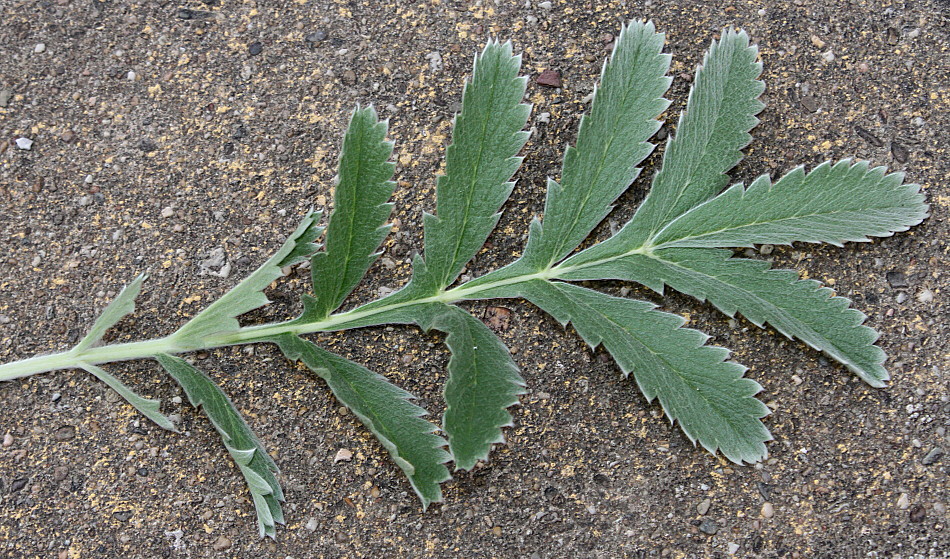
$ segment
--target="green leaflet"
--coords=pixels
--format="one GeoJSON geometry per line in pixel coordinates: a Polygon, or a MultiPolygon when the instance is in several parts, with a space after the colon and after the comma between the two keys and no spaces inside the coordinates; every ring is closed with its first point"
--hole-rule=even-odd
{"type": "Polygon", "coordinates": [[[147,279],[147,274],[139,274],[131,283],[126,286],[98,317],[87,335],[74,347],[73,351],[79,353],[99,342],[107,331],[124,317],[135,311],[135,301],[140,293],[142,284],[147,279]]]}
{"type": "Polygon", "coordinates": [[[171,336],[180,350],[203,347],[203,341],[209,336],[238,330],[241,326],[235,318],[270,302],[262,291],[282,275],[281,268],[303,261],[319,248],[312,242],[322,233],[322,228],[316,225],[322,213],[310,211],[303,219],[299,226],[274,255],[259,268],[227,293],[189,321],[171,336]]]}
{"type": "Polygon", "coordinates": [[[786,336],[798,339],[838,361],[872,386],[881,387],[889,377],[882,365],[886,354],[874,344],[878,336],[874,330],[862,325],[866,317],[859,311],[848,308],[850,302],[847,298],[833,296],[833,291],[812,280],[799,280],[798,272],[787,270],[770,270],[768,262],[733,258],[730,250],[674,248],[655,251],[652,256],[633,255],[566,274],[564,279],[612,278],[636,281],[662,293],[664,284],[703,301],[708,301],[730,317],[738,312],[760,327],[767,323],[786,336]]]}
{"type": "Polygon", "coordinates": [[[608,350],[626,375],[632,372],[641,391],[649,402],[657,398],[671,421],[677,421],[687,436],[711,452],[721,451],[724,456],[737,463],[760,461],[767,453],[764,442],[772,439],[760,419],[769,413],[767,408],[753,396],[762,389],[756,382],[742,377],[745,367],[725,360],[730,352],[723,348],[703,345],[709,337],[696,330],[681,328],[685,321],[682,317],[657,311],[652,303],[614,297],[562,282],[533,281],[522,285],[521,295],[563,324],[572,323],[579,334],[592,347],[602,345],[608,350]]]}
{"type": "Polygon", "coordinates": [[[461,112],[456,115],[452,143],[446,150],[446,172],[437,181],[437,214],[424,214],[425,261],[414,263],[414,283],[416,288],[433,293],[451,284],[484,243],[500,217],[499,208],[508,199],[514,183],[508,181],[520,165],[522,158],[516,156],[527,140],[529,134],[523,130],[531,107],[522,103],[527,79],[518,76],[521,56],[513,56],[511,43],[500,44],[491,40],[475,62],[472,80],[465,85],[461,112]]]}
{"type": "Polygon", "coordinates": [[[439,330],[447,334],[446,343],[452,354],[448,367],[448,377],[444,390],[446,409],[443,419],[443,425],[457,469],[471,470],[478,460],[487,460],[492,444],[505,442],[501,427],[512,426],[512,418],[506,408],[518,403],[518,396],[525,393],[525,384],[511,358],[509,350],[487,326],[467,312],[453,305],[435,305],[426,310],[427,316],[416,319],[422,328],[439,330]]]}
{"type": "Polygon", "coordinates": [[[86,363],[77,364],[83,369],[93,375],[113,389],[138,411],[164,429],[177,432],[169,418],[159,412],[161,401],[157,399],[149,399],[139,396],[112,375],[99,367],[86,363]]]}
{"type": "Polygon", "coordinates": [[[196,408],[201,408],[221,437],[223,442],[245,479],[255,505],[260,536],[275,537],[275,524],[285,522],[280,503],[285,498],[276,477],[279,469],[229,398],[207,375],[184,360],[167,354],[156,354],[155,358],[164,369],[184,390],[191,404],[196,408]]]}
{"type": "Polygon", "coordinates": [[[647,140],[660,128],[659,116],[670,104],[663,96],[672,81],[667,75],[671,56],[661,53],[665,35],[656,32],[652,22],[634,22],[622,28],[609,61],[604,64],[600,85],[596,90],[590,113],[581,118],[576,147],[567,147],[564,156],[561,185],[549,178],[543,221],[532,222],[525,258],[530,268],[538,270],[548,268],[578,246],[612,209],[612,204],[640,174],[639,164],[655,149],[647,140]]]}
{"type": "Polygon", "coordinates": [[[391,181],[395,165],[388,162],[393,150],[393,144],[385,140],[387,124],[379,121],[373,107],[354,110],[344,139],[339,162],[339,179],[334,196],[334,209],[329,219],[325,237],[325,251],[315,254],[312,259],[312,276],[316,298],[307,310],[313,319],[321,319],[340,306],[379,255],[376,250],[391,228],[383,223],[388,219],[392,206],[388,201],[392,194],[395,183],[391,181]]]}
{"type": "Polygon", "coordinates": [[[802,167],[796,168],[772,184],[768,176],[760,176],[746,189],[739,183],[716,197],[695,207],[664,227],[651,242],[657,247],[747,247],[756,244],[790,244],[794,241],[830,243],[839,246],[848,241],[868,241],[870,237],[885,237],[921,222],[928,212],[918,185],[904,185],[902,173],[887,174],[883,167],[870,168],[868,163],[846,160],[833,164],[826,162],[806,174],[802,167]]]}
{"type": "Polygon", "coordinates": [[[423,418],[426,411],[408,401],[414,396],[397,387],[381,376],[351,361],[329,352],[308,341],[286,333],[273,339],[288,359],[300,361],[326,381],[336,398],[356,415],[388,451],[396,464],[403,470],[425,509],[430,503],[442,501],[440,484],[451,477],[444,463],[452,458],[443,448],[447,442],[434,433],[438,429],[423,418]]]}
{"type": "Polygon", "coordinates": [[[725,30],[720,41],[714,41],[697,71],[685,110],[681,115],[673,137],[668,141],[660,170],[654,177],[650,191],[631,221],[612,238],[601,244],[591,256],[597,258],[604,254],[615,254],[640,245],[673,219],[719,193],[728,181],[726,173],[742,159],[741,150],[752,140],[749,132],[758,122],[756,116],[764,106],[758,99],[766,86],[757,79],[761,72],[761,63],[756,62],[758,48],[749,45],[748,35],[743,31],[725,30]]]}

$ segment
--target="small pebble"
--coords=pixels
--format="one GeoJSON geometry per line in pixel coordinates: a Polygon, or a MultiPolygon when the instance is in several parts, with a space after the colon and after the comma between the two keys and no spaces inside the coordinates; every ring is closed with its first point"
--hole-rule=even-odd
{"type": "Polygon", "coordinates": [[[697,513],[700,515],[706,515],[709,510],[711,506],[711,500],[707,498],[702,501],[697,507],[697,513]]]}
{"type": "Polygon", "coordinates": [[[492,528],[492,532],[494,536],[498,537],[502,535],[502,529],[501,527],[496,525],[492,528]]]}
{"type": "Polygon", "coordinates": [[[39,43],[35,45],[34,49],[34,53],[40,54],[46,51],[46,45],[43,43],[39,43]]]}
{"type": "Polygon", "coordinates": [[[940,447],[935,447],[927,453],[921,461],[921,464],[927,466],[932,465],[938,461],[946,452],[940,447]]]}
{"type": "Polygon", "coordinates": [[[232,544],[231,540],[226,537],[222,535],[217,538],[212,545],[213,549],[217,551],[223,551],[231,548],[232,544]]]}
{"type": "Polygon", "coordinates": [[[833,52],[834,51],[829,50],[822,54],[821,56],[823,60],[830,63],[831,62],[835,60],[835,56],[833,52]]]}
{"type": "Polygon", "coordinates": [[[354,71],[349,69],[344,71],[342,77],[343,82],[349,85],[353,85],[356,83],[357,79],[356,75],[354,71]]]}
{"type": "Polygon", "coordinates": [[[932,302],[934,298],[933,292],[929,288],[925,288],[917,294],[917,300],[922,303],[927,304],[932,302]]]}
{"type": "Polygon", "coordinates": [[[305,36],[305,41],[309,43],[318,43],[323,41],[328,38],[328,33],[324,30],[318,30],[305,36]]]}
{"type": "Polygon", "coordinates": [[[704,533],[708,535],[715,535],[719,530],[719,526],[715,521],[710,519],[706,519],[700,524],[699,529],[704,533]]]}
{"type": "Polygon", "coordinates": [[[34,142],[26,137],[16,138],[15,143],[18,148],[22,150],[31,150],[32,146],[34,142]]]}
{"type": "Polygon", "coordinates": [[[541,2],[538,5],[538,7],[544,10],[550,10],[552,7],[552,2],[546,0],[541,2]]]}
{"type": "Polygon", "coordinates": [[[813,96],[807,95],[801,98],[800,102],[803,108],[804,108],[809,112],[813,113],[817,111],[819,107],[817,100],[813,96]]]}
{"type": "Polygon", "coordinates": [[[926,516],[926,510],[923,505],[917,504],[912,507],[909,513],[909,520],[912,522],[919,522],[923,521],[926,516]]]}
{"type": "Polygon", "coordinates": [[[774,515],[774,509],[773,505],[769,502],[765,502],[762,506],[761,511],[761,516],[764,518],[772,518],[774,515]]]}
{"type": "Polygon", "coordinates": [[[906,493],[902,493],[898,499],[897,505],[900,510],[907,510],[910,506],[910,502],[909,497],[906,493]]]}
{"type": "Polygon", "coordinates": [[[731,542],[727,544],[727,553],[731,555],[735,555],[738,551],[740,547],[738,544],[731,542]]]}
{"type": "Polygon", "coordinates": [[[318,522],[317,518],[313,517],[311,517],[308,521],[305,526],[306,529],[312,532],[314,532],[318,527],[318,522]]]}
{"type": "Polygon", "coordinates": [[[8,433],[6,433],[3,438],[2,446],[4,447],[8,447],[13,445],[14,441],[12,434],[8,433]]]}
{"type": "Polygon", "coordinates": [[[261,42],[253,42],[248,47],[248,51],[251,56],[256,56],[260,54],[263,50],[263,46],[261,42]]]}
{"type": "Polygon", "coordinates": [[[161,210],[161,217],[164,218],[168,218],[173,216],[174,214],[174,210],[173,208],[169,206],[170,207],[166,207],[161,210]]]}
{"type": "Polygon", "coordinates": [[[71,440],[75,438],[76,432],[74,427],[70,425],[65,425],[55,430],[54,434],[54,438],[58,441],[67,441],[71,440]]]}
{"type": "Polygon", "coordinates": [[[351,451],[347,449],[340,449],[336,454],[334,458],[334,463],[337,463],[343,461],[347,462],[351,460],[353,455],[351,451]]]}
{"type": "Polygon", "coordinates": [[[0,90],[0,107],[7,107],[12,96],[12,92],[8,89],[0,90]]]}
{"type": "Polygon", "coordinates": [[[558,71],[549,69],[540,73],[536,80],[539,85],[550,87],[557,88],[562,86],[561,75],[558,71]]]}

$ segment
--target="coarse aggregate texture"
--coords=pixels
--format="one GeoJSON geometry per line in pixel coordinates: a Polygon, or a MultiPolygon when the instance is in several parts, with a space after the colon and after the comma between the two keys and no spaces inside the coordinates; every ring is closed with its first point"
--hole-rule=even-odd
{"type": "MultiPolygon", "coordinates": [[[[950,10],[945,0],[717,1],[461,1],[3,0],[0,11],[0,363],[67,347],[78,340],[100,309],[140,271],[151,271],[136,313],[109,336],[113,341],[166,335],[266,259],[309,207],[328,205],[340,139],[351,108],[371,102],[389,120],[397,165],[395,231],[351,305],[403,284],[422,241],[421,212],[434,210],[434,181],[473,56],[490,36],[513,40],[525,58],[532,131],[517,186],[496,233],[465,273],[475,276],[508,262],[522,249],[528,220],[542,210],[544,178],[556,172],[621,21],[649,17],[666,36],[675,78],[661,139],[669,133],[688,92],[689,76],[709,43],[725,26],[743,27],[761,49],[767,102],[746,158],[732,175],[736,181],[853,155],[901,171],[924,188],[933,216],[921,226],[891,238],[839,248],[807,245],[761,250],[761,256],[831,285],[867,315],[889,357],[890,387],[874,390],[804,346],[675,295],[662,300],[746,364],[774,413],[765,420],[774,437],[766,463],[741,468],[696,449],[622,378],[612,361],[523,301],[488,302],[471,305],[513,350],[530,388],[492,461],[445,485],[446,501],[424,513],[401,474],[351,414],[342,413],[317,378],[285,361],[272,345],[199,352],[199,365],[219,380],[282,468],[288,522],[274,540],[259,540],[246,488],[211,426],[186,404],[155,364],[135,362],[108,367],[139,391],[163,399],[165,412],[176,416],[182,436],[156,428],[86,373],[65,370],[0,385],[4,413],[0,423],[0,556],[13,558],[314,557],[610,558],[646,557],[947,557],[950,545],[948,329],[950,126],[950,10]]],[[[440,338],[402,327],[359,330],[320,338],[333,349],[397,381],[438,418],[446,354],[440,338]]],[[[248,317],[251,322],[291,317],[310,273],[300,269],[269,293],[275,304],[248,317]]],[[[610,220],[621,225],[642,197],[655,167],[649,166],[610,220]]],[[[661,302],[655,295],[634,287],[632,294],[661,302]]],[[[630,286],[604,284],[617,294],[630,286]]]]}

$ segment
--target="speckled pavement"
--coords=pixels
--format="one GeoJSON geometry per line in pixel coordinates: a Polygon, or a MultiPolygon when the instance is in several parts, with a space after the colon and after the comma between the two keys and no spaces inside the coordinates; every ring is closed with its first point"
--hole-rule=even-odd
{"type": "MultiPolygon", "coordinates": [[[[767,104],[746,158],[732,174],[736,182],[851,155],[899,170],[924,187],[934,215],[920,227],[884,240],[842,248],[796,245],[759,256],[831,285],[867,315],[889,357],[890,388],[873,390],[808,348],[676,294],[664,298],[634,287],[631,293],[684,315],[747,366],[773,413],[766,421],[775,438],[765,464],[742,468],[694,448],[606,357],[523,301],[496,301],[470,305],[512,348],[531,390],[514,412],[515,425],[491,462],[445,485],[446,501],[424,513],[399,471],[352,415],[343,414],[318,379],[286,362],[273,347],[232,348],[196,354],[200,366],[221,382],[282,468],[287,523],[272,541],[259,539],[246,488],[213,430],[152,363],[133,362],[108,368],[145,395],[163,398],[163,412],[175,415],[182,434],[165,432],[146,421],[95,379],[74,370],[0,384],[0,556],[14,558],[317,558],[924,557],[950,557],[948,470],[948,247],[950,100],[950,8],[945,0],[792,2],[377,1],[1,0],[0,22],[0,363],[69,347],[124,284],[146,269],[151,272],[136,313],[110,335],[116,341],[166,335],[265,260],[308,208],[329,203],[338,147],[350,109],[371,102],[389,122],[397,162],[396,231],[351,304],[399,286],[408,279],[409,259],[422,245],[421,214],[434,209],[434,181],[473,56],[490,36],[512,40],[524,57],[533,132],[516,188],[497,231],[466,273],[477,275],[508,262],[522,249],[527,222],[543,208],[544,178],[555,175],[621,21],[649,17],[666,36],[675,78],[664,138],[686,100],[691,72],[718,31],[729,24],[746,29],[762,53],[767,104]],[[351,460],[333,460],[341,448],[352,452],[351,460]]],[[[446,356],[438,337],[400,326],[319,337],[324,344],[397,381],[439,418],[446,356]]],[[[270,291],[275,304],[248,317],[251,322],[291,317],[309,274],[299,270],[270,291]]],[[[662,143],[611,220],[622,224],[648,187],[662,143]]],[[[600,287],[617,293],[630,287],[608,282],[600,287]]]]}

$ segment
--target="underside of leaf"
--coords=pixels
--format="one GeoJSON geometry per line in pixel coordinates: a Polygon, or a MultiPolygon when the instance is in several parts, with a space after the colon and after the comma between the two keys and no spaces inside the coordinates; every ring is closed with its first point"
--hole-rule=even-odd
{"type": "Polygon", "coordinates": [[[886,174],[884,167],[870,168],[868,163],[845,160],[834,164],[825,162],[807,174],[802,167],[794,169],[773,184],[768,176],[759,177],[747,188],[737,184],[716,197],[690,210],[663,228],[651,242],[657,247],[748,247],[754,244],[790,244],[795,241],[833,244],[841,247],[844,242],[868,241],[870,237],[886,237],[920,223],[928,214],[918,185],[903,183],[903,173],[886,174]]]}
{"type": "Polygon", "coordinates": [[[134,392],[115,377],[101,368],[87,363],[82,363],[80,367],[93,375],[113,389],[138,411],[164,429],[177,432],[177,430],[169,418],[159,412],[161,400],[155,399],[148,399],[140,396],[134,392]]]}
{"type": "Polygon", "coordinates": [[[147,274],[140,274],[118,294],[114,300],[107,306],[96,320],[89,332],[74,348],[73,352],[79,352],[98,343],[107,331],[124,317],[135,311],[135,301],[140,293],[143,282],[147,279],[147,274]]]}
{"type": "Polygon", "coordinates": [[[226,394],[206,374],[180,358],[166,354],[159,354],[154,357],[164,369],[184,390],[191,404],[203,412],[219,434],[226,448],[244,477],[255,505],[260,535],[275,538],[275,524],[284,522],[283,514],[280,503],[285,499],[276,475],[280,471],[263,446],[226,394]]]}
{"type": "Polygon", "coordinates": [[[535,281],[524,285],[522,296],[564,324],[571,322],[584,340],[592,347],[603,345],[615,359],[625,375],[632,372],[641,391],[648,400],[658,399],[670,420],[678,422],[687,437],[713,453],[719,451],[736,463],[760,461],[767,453],[764,442],[772,439],[760,419],[769,413],[768,408],[753,396],[762,389],[755,381],[742,377],[745,367],[726,361],[729,351],[723,348],[703,345],[709,337],[698,331],[681,327],[685,321],[681,317],[655,310],[655,306],[646,302],[614,297],[562,282],[535,281]]]}
{"type": "Polygon", "coordinates": [[[518,153],[527,141],[528,133],[523,130],[531,107],[522,103],[527,79],[518,76],[521,56],[512,56],[512,44],[490,41],[475,62],[472,80],[465,85],[461,111],[455,118],[452,143],[446,150],[446,171],[437,181],[437,213],[424,215],[424,265],[414,265],[414,279],[417,286],[425,285],[427,291],[433,292],[452,284],[465,265],[479,251],[501,215],[497,212],[510,194],[514,183],[509,180],[522,162],[518,153]]]}
{"type": "Polygon", "coordinates": [[[411,394],[397,387],[381,376],[360,365],[325,350],[313,343],[293,335],[288,334],[273,338],[288,359],[301,362],[325,380],[337,399],[357,416],[388,451],[396,464],[402,469],[425,508],[431,503],[442,501],[441,483],[451,478],[445,464],[452,458],[444,449],[446,441],[434,433],[438,428],[425,420],[426,411],[410,402],[411,394]]]}
{"type": "Polygon", "coordinates": [[[565,279],[609,278],[637,281],[661,293],[665,285],[703,301],[708,301],[730,317],[738,312],[758,326],[769,324],[784,335],[801,340],[846,366],[871,386],[882,387],[889,377],[882,365],[886,354],[874,344],[878,336],[874,330],[863,325],[866,315],[849,307],[850,300],[834,295],[833,291],[812,280],[800,280],[797,272],[788,270],[770,270],[767,261],[731,258],[731,251],[718,249],[675,249],[657,250],[652,256],[634,255],[570,274],[565,279]]]}
{"type": "Polygon", "coordinates": [[[596,90],[590,113],[581,118],[576,148],[569,146],[565,151],[561,184],[549,179],[543,221],[533,221],[525,257],[535,269],[544,269],[565,256],[583,241],[611,210],[613,202],[626,190],[639,174],[639,165],[655,148],[648,140],[662,125],[657,119],[670,103],[663,96],[672,81],[666,76],[671,56],[661,53],[665,37],[649,22],[634,22],[622,28],[610,58],[604,65],[599,86],[596,90]]]}
{"type": "Polygon", "coordinates": [[[334,209],[329,219],[325,237],[325,250],[313,256],[311,266],[315,297],[313,304],[308,310],[314,319],[323,318],[338,307],[359,282],[379,254],[376,250],[391,228],[385,224],[393,206],[389,202],[395,183],[390,180],[394,171],[394,165],[388,161],[392,154],[393,144],[385,140],[387,124],[379,121],[373,107],[355,109],[344,139],[339,164],[339,180],[334,193],[334,209]]]}
{"type": "Polygon", "coordinates": [[[443,419],[443,425],[457,469],[470,470],[480,460],[487,460],[492,444],[504,443],[502,428],[512,426],[512,418],[507,408],[518,403],[518,396],[525,393],[525,385],[507,347],[484,323],[458,307],[450,305],[433,305],[419,324],[426,329],[435,329],[447,333],[446,343],[452,354],[448,367],[448,378],[444,390],[446,409],[443,419]]]}
{"type": "Polygon", "coordinates": [[[209,336],[238,330],[240,326],[236,318],[241,315],[265,305],[270,302],[263,293],[264,289],[281,276],[283,267],[299,263],[310,257],[319,248],[313,243],[323,230],[317,224],[321,216],[320,212],[310,211],[304,218],[299,226],[275,254],[253,273],[179,329],[173,336],[179,350],[204,347],[203,342],[209,336]]]}

